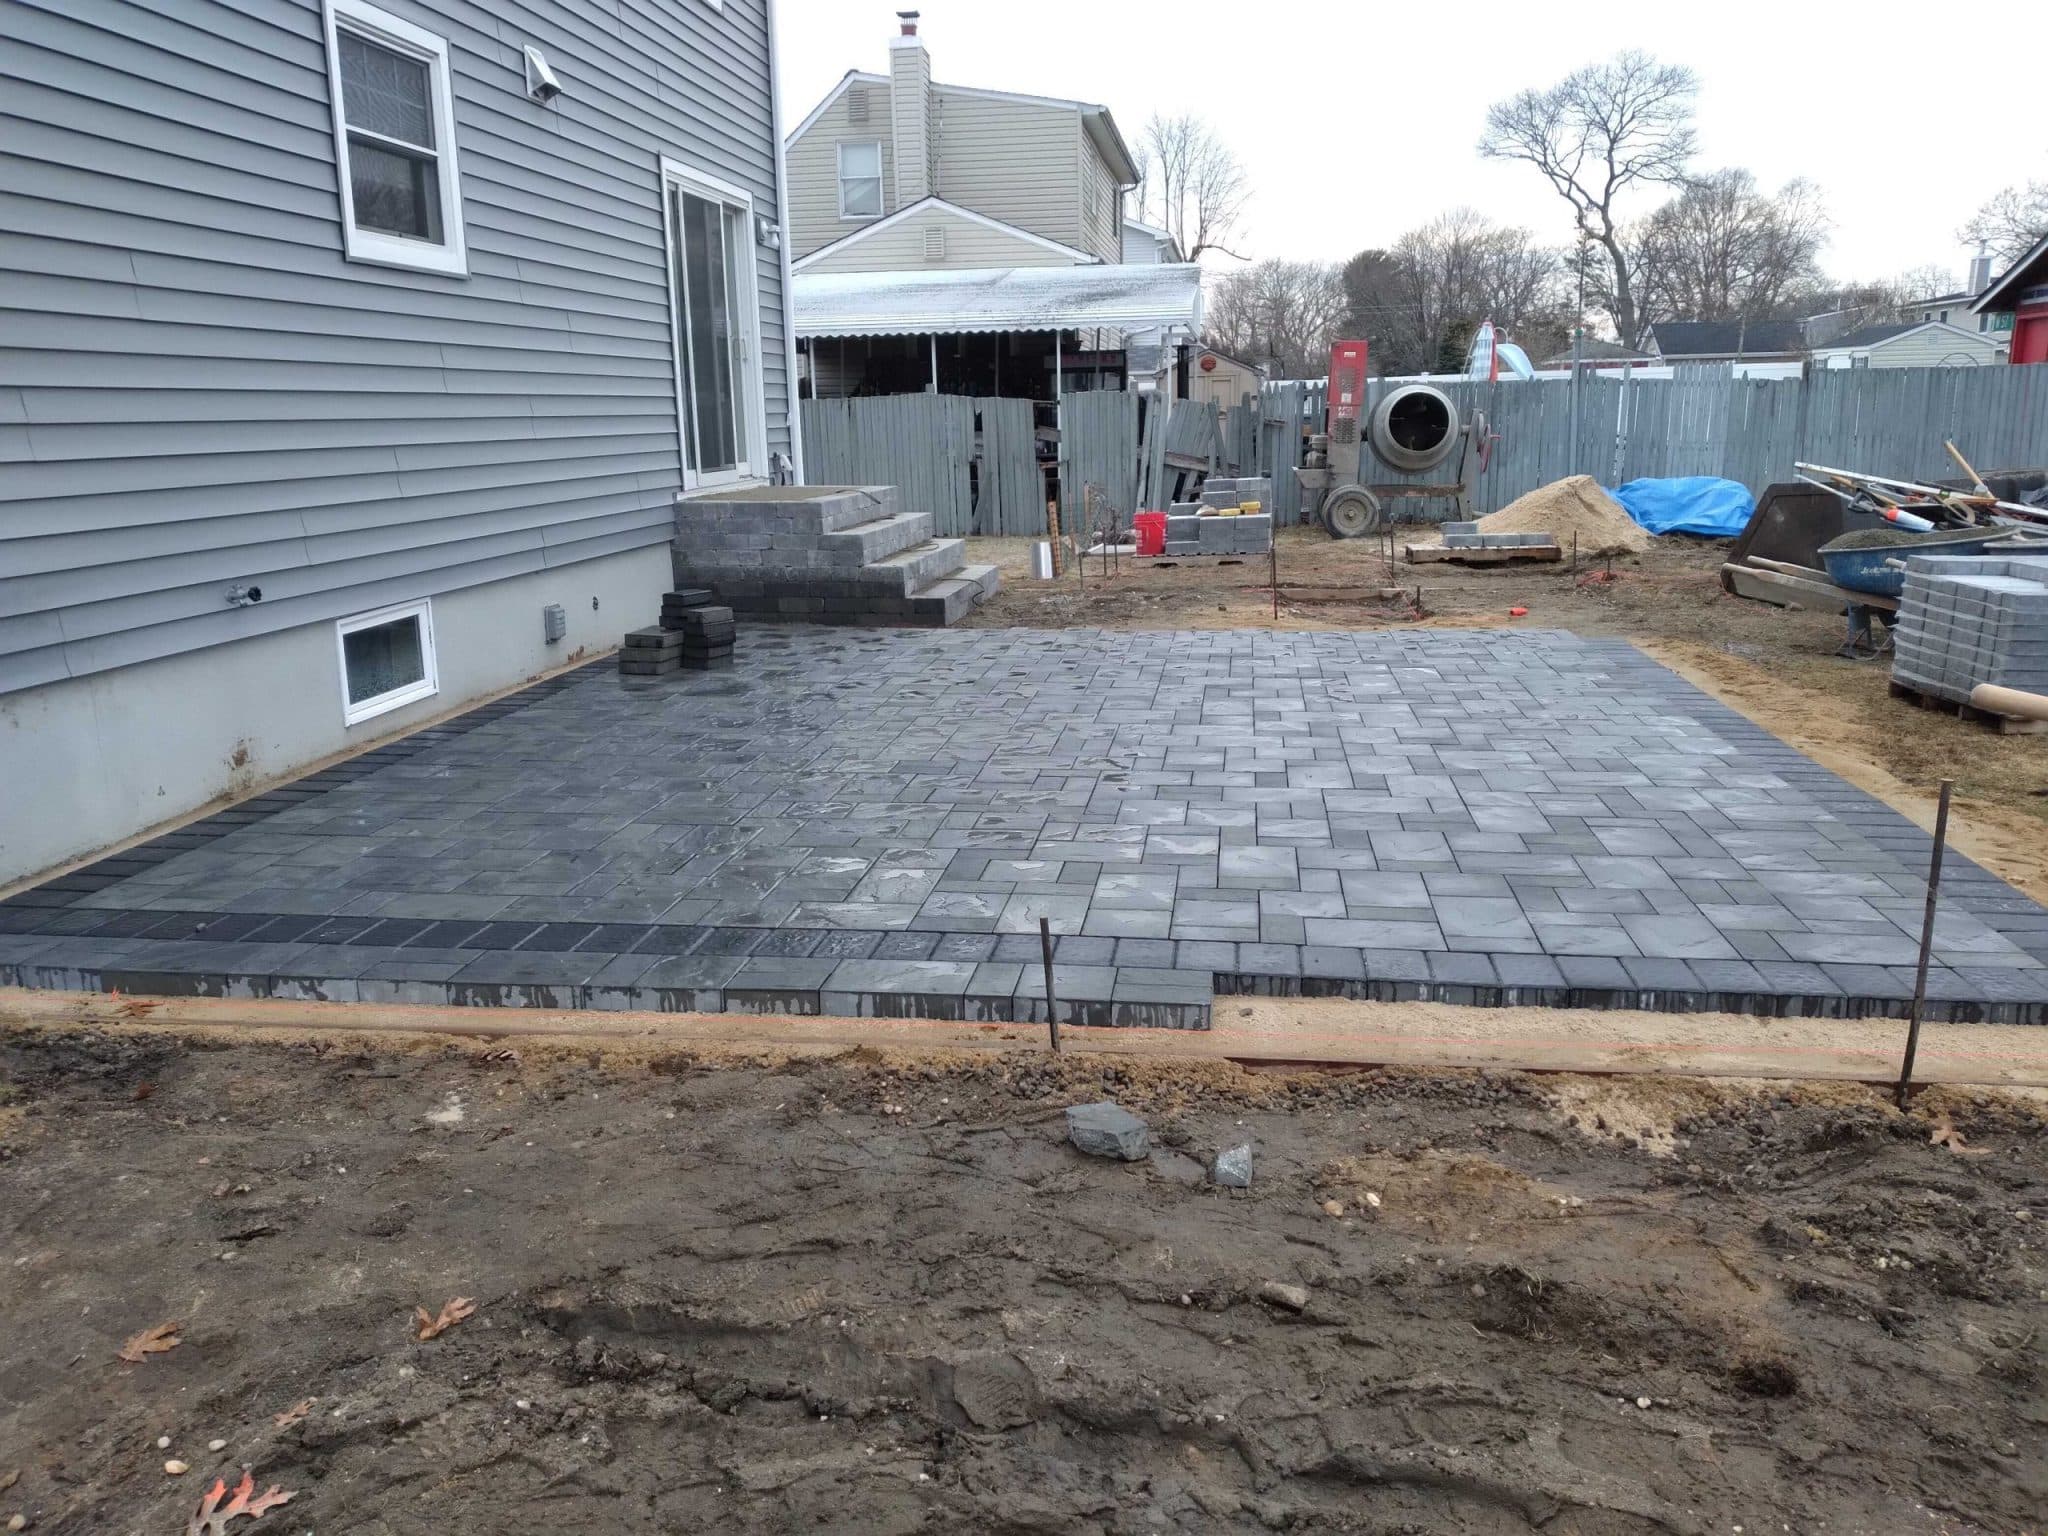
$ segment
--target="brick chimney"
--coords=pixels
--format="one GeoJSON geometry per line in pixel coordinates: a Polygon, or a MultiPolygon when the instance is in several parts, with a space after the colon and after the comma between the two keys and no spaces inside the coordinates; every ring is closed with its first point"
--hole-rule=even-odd
{"type": "Polygon", "coordinates": [[[895,204],[900,209],[932,194],[933,187],[934,153],[932,126],[931,70],[929,56],[917,33],[918,11],[897,11],[901,33],[890,41],[890,111],[894,158],[895,204]]]}

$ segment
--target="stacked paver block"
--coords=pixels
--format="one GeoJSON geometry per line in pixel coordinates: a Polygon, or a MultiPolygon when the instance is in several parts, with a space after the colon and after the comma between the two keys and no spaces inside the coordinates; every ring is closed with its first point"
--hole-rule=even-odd
{"type": "Polygon", "coordinates": [[[1914,690],[1965,703],[1974,687],[1987,683],[2033,692],[2048,692],[2048,559],[2037,557],[1910,556],[1895,629],[1894,680],[1914,690]]]}
{"type": "Polygon", "coordinates": [[[1265,554],[1272,548],[1271,481],[1266,477],[1212,478],[1205,482],[1198,501],[1172,503],[1167,514],[1165,554],[1172,557],[1265,554]],[[1256,502],[1263,510],[1257,513],[1244,513],[1233,509],[1256,502]]]}
{"type": "Polygon", "coordinates": [[[1452,521],[1442,524],[1443,546],[1452,549],[1492,549],[1551,546],[1557,543],[1556,535],[1544,532],[1482,534],[1477,521],[1452,521]]]}
{"type": "Polygon", "coordinates": [[[661,676],[680,671],[683,663],[683,637],[660,626],[651,626],[626,633],[619,654],[619,671],[626,676],[661,676]]]}
{"type": "Polygon", "coordinates": [[[943,627],[952,624],[999,588],[995,566],[968,564],[962,539],[935,539],[931,514],[900,511],[894,486],[758,488],[723,498],[680,498],[676,504],[675,558],[680,578],[712,587],[738,617],[785,622],[943,627]]]}

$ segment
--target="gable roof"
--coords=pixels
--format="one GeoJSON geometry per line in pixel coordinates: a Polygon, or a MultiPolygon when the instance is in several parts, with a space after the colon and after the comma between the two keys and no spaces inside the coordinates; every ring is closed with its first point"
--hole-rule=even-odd
{"type": "Polygon", "coordinates": [[[859,273],[795,273],[791,285],[791,326],[798,336],[920,335],[971,332],[1033,332],[1092,327],[1140,330],[1171,324],[1197,330],[1202,316],[1201,268],[1191,264],[1124,265],[1098,264],[1087,266],[859,273]]]}
{"type": "Polygon", "coordinates": [[[1161,260],[1167,259],[1164,253],[1168,251],[1172,253],[1171,260],[1176,263],[1185,261],[1185,256],[1176,240],[1170,231],[1129,216],[1124,216],[1121,221],[1126,238],[1132,230],[1157,243],[1161,248],[1161,260]]]}
{"type": "Polygon", "coordinates": [[[2020,293],[2036,283],[2048,282],[2048,234],[2044,236],[1987,287],[1972,306],[1973,313],[1989,310],[2002,311],[2017,308],[2020,293]]]}
{"type": "MultiPolygon", "coordinates": [[[[933,80],[932,91],[979,98],[1069,109],[1081,114],[1084,127],[1122,185],[1135,185],[1140,178],[1134,159],[1106,106],[1074,99],[1049,97],[959,85],[933,80]]],[[[890,83],[887,75],[850,69],[785,139],[785,145],[793,144],[855,83],[887,88],[890,83]]]]}
{"type": "Polygon", "coordinates": [[[1664,321],[1655,323],[1649,330],[1658,355],[1664,358],[1699,356],[1757,356],[1798,353],[1803,347],[1803,332],[1798,320],[1664,321]]]}
{"type": "Polygon", "coordinates": [[[838,254],[914,216],[936,212],[961,219],[1068,257],[1077,265],[1099,263],[1098,256],[932,195],[905,206],[892,214],[865,224],[861,228],[813,250],[791,264],[792,272],[804,270],[829,254],[838,254]]]}
{"type": "Polygon", "coordinates": [[[1931,329],[1952,334],[1968,341],[1995,347],[1999,344],[1997,338],[1975,332],[1938,320],[1924,320],[1866,326],[1834,339],[1814,349],[1817,354],[1848,350],[1866,350],[1889,343],[1907,335],[1931,329]]]}

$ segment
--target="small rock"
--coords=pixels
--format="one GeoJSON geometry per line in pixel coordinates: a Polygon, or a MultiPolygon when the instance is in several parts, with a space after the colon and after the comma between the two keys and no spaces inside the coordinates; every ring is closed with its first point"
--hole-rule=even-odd
{"type": "Polygon", "coordinates": [[[1345,1211],[1343,1203],[1332,1198],[1322,1202],[1321,1208],[1325,1215],[1332,1217],[1342,1217],[1345,1211]]]}
{"type": "Polygon", "coordinates": [[[1635,1401],[1639,1410],[1648,1410],[1652,1405],[1652,1400],[1647,1396],[1638,1396],[1635,1401]]]}
{"type": "Polygon", "coordinates": [[[156,1444],[157,1448],[161,1450],[169,1449],[172,1443],[171,1438],[167,1435],[158,1437],[156,1444]]]}
{"type": "Polygon", "coordinates": [[[1304,1311],[1309,1306],[1310,1296],[1306,1288],[1274,1281],[1268,1281],[1261,1284],[1258,1293],[1260,1299],[1284,1310],[1297,1313],[1304,1311]]]}
{"type": "Polygon", "coordinates": [[[1217,1185],[1232,1188],[1249,1188],[1252,1180],[1252,1150],[1249,1144],[1241,1144],[1220,1152],[1215,1158],[1210,1175],[1217,1185]]]}
{"type": "Polygon", "coordinates": [[[1145,1122],[1112,1101],[1068,1107],[1066,1111],[1068,1138],[1077,1149],[1089,1155],[1133,1162],[1143,1160],[1149,1152],[1149,1136],[1145,1122]]]}
{"type": "Polygon", "coordinates": [[[216,1438],[208,1442],[208,1451],[217,1453],[225,1449],[228,1443],[226,1439],[216,1438]]]}
{"type": "Polygon", "coordinates": [[[171,1459],[164,1462],[164,1472],[171,1476],[180,1476],[186,1473],[189,1469],[188,1463],[177,1459],[171,1459]]]}
{"type": "Polygon", "coordinates": [[[17,1512],[9,1518],[6,1528],[9,1532],[19,1532],[25,1530],[28,1525],[28,1518],[23,1514],[17,1512]]]}

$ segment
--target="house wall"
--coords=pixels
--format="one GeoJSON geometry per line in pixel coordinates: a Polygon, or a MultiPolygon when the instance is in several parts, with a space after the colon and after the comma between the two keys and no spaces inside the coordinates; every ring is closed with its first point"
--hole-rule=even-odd
{"type": "Polygon", "coordinates": [[[1081,247],[1105,262],[1114,264],[1123,261],[1120,188],[1100,152],[1084,130],[1079,134],[1080,174],[1082,205],[1080,216],[1081,247]]]}
{"type": "Polygon", "coordinates": [[[937,208],[926,214],[914,214],[839,251],[827,252],[803,268],[804,272],[864,272],[1074,265],[1075,258],[1014,235],[937,208]],[[927,259],[925,240],[927,228],[943,231],[945,252],[939,260],[927,259]]]}
{"type": "MultiPolygon", "coordinates": [[[[203,659],[166,677],[210,679],[210,649],[389,605],[666,545],[680,470],[658,159],[665,154],[747,189],[761,214],[777,215],[767,0],[638,0],[624,8],[594,0],[381,0],[384,8],[449,39],[469,276],[463,279],[346,262],[319,1],[7,0],[0,8],[0,405],[0,694],[189,652],[203,659]],[[548,107],[525,96],[521,45],[542,47],[565,87],[548,107]],[[262,587],[259,606],[229,607],[223,591],[238,582],[262,587]]],[[[779,253],[755,245],[771,448],[790,448],[779,253]]],[[[312,681],[321,711],[335,704],[325,675],[312,681]]]]}
{"type": "Polygon", "coordinates": [[[0,886],[183,815],[223,795],[246,793],[322,758],[369,744],[564,664],[580,653],[615,646],[623,629],[646,622],[672,578],[668,548],[651,546],[445,592],[431,599],[440,693],[350,727],[344,725],[335,624],[310,624],[0,696],[0,886]],[[549,602],[563,605],[569,629],[563,641],[544,643],[541,610],[549,602]]]}
{"type": "Polygon", "coordinates": [[[937,194],[946,200],[1071,246],[1083,246],[1077,178],[1080,115],[1072,107],[1021,102],[968,94],[937,84],[934,88],[938,158],[937,194]]]}
{"type": "Polygon", "coordinates": [[[1973,333],[1957,334],[1952,331],[1926,330],[1901,336],[1871,348],[1869,366],[1887,368],[1953,365],[1964,359],[1979,365],[1997,363],[2001,351],[1993,339],[1973,333]]]}
{"type": "Polygon", "coordinates": [[[895,164],[890,128],[891,102],[886,77],[858,79],[829,106],[807,130],[787,144],[786,161],[790,192],[790,253],[795,260],[874,221],[863,219],[841,219],[838,210],[837,145],[843,141],[879,141],[882,145],[883,216],[896,211],[895,164]],[[854,101],[865,91],[866,120],[854,120],[854,101]]]}

